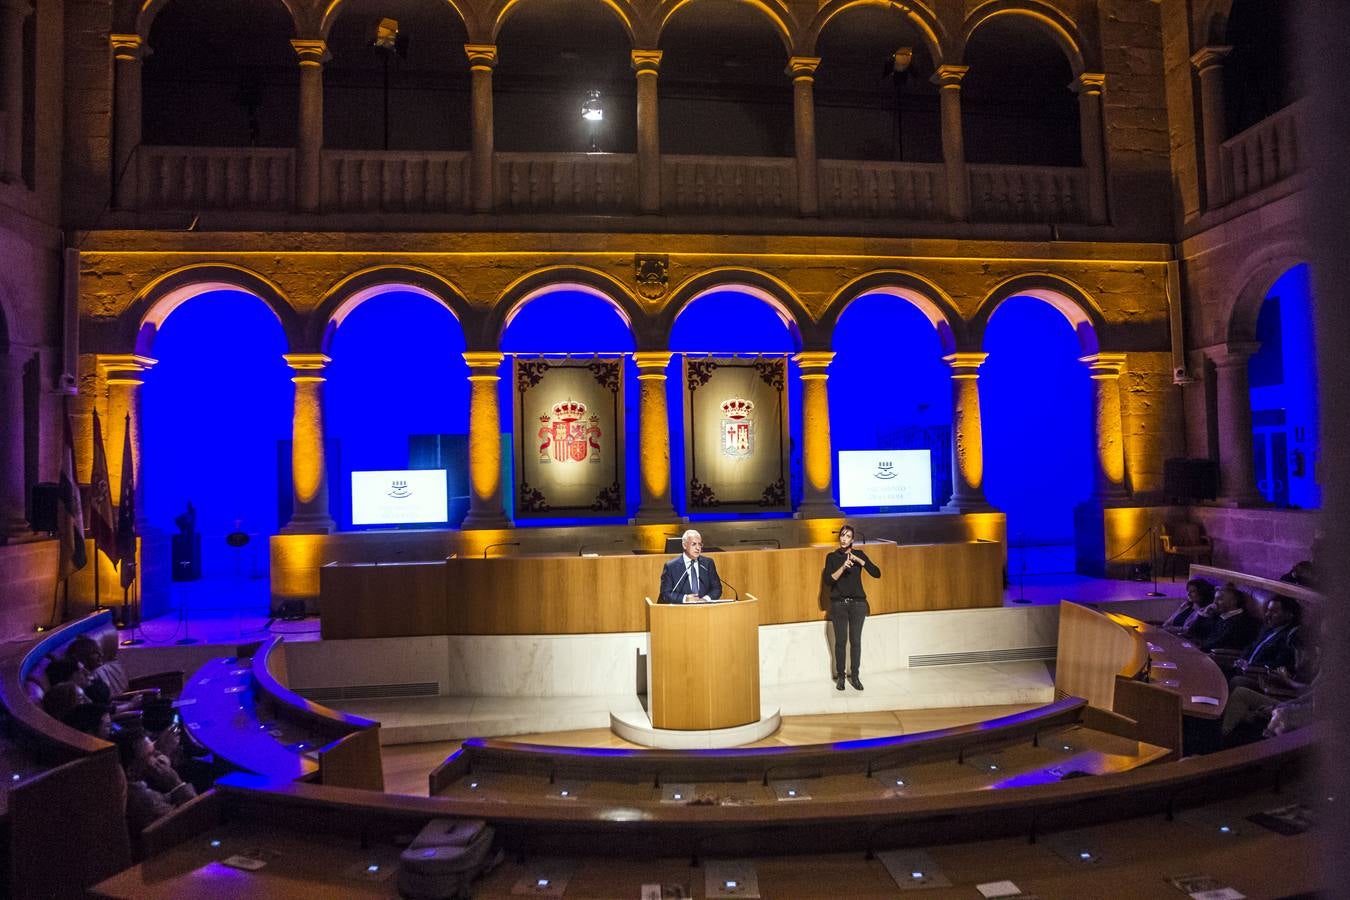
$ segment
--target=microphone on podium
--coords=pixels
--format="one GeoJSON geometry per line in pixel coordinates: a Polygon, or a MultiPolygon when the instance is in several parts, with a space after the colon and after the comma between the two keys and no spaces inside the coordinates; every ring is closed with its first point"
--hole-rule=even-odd
{"type": "Polygon", "coordinates": [[[487,559],[490,550],[497,547],[503,547],[520,546],[520,542],[501,542],[490,544],[484,549],[482,558],[487,559]]]}
{"type": "Polygon", "coordinates": [[[577,553],[578,557],[591,556],[598,556],[598,553],[587,553],[586,551],[599,547],[610,546],[623,543],[619,538],[611,541],[591,544],[586,544],[579,546],[577,553]]]}
{"type": "Polygon", "coordinates": [[[781,542],[777,539],[770,538],[766,539],[741,539],[737,543],[746,544],[767,545],[771,544],[777,549],[781,549],[781,542]]]}
{"type": "Polygon", "coordinates": [[[739,593],[738,589],[724,578],[719,578],[723,586],[731,588],[735,596],[734,595],[733,601],[739,601],[739,593]]]}

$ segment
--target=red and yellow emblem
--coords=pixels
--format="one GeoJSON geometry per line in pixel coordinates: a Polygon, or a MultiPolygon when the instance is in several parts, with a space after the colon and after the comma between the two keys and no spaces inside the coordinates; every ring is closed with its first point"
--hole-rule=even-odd
{"type": "Polygon", "coordinates": [[[600,447],[599,440],[602,435],[598,416],[593,414],[587,417],[587,406],[583,402],[570,400],[553,404],[551,414],[538,417],[541,424],[537,436],[540,441],[538,449],[540,464],[555,461],[561,463],[589,461],[593,463],[600,463],[600,447]]]}

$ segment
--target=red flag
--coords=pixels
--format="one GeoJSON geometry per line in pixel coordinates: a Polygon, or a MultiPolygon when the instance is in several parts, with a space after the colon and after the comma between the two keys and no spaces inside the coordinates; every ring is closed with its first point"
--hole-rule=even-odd
{"type": "Polygon", "coordinates": [[[93,461],[91,475],[90,533],[94,540],[96,550],[101,551],[112,561],[116,561],[116,536],[109,475],[100,421],[96,410],[93,414],[93,461]]]}
{"type": "Polygon", "coordinates": [[[87,564],[83,512],[75,465],[75,458],[68,403],[63,403],[63,415],[64,419],[62,461],[59,486],[58,527],[60,544],[58,578],[64,580],[87,564]]]}
{"type": "Polygon", "coordinates": [[[119,570],[121,586],[125,589],[130,586],[136,577],[135,479],[131,437],[131,423],[129,413],[125,421],[121,479],[116,535],[116,560],[119,570]]]}

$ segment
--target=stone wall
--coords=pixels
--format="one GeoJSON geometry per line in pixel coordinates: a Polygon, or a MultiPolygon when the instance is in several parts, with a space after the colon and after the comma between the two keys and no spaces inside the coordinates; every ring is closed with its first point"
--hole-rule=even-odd
{"type": "Polygon", "coordinates": [[[1296,562],[1309,558],[1313,540],[1318,530],[1319,515],[1316,511],[1275,509],[1240,509],[1213,507],[1194,507],[1189,510],[1190,518],[1201,523],[1212,540],[1214,548],[1214,565],[1264,577],[1277,578],[1289,570],[1296,562]]]}

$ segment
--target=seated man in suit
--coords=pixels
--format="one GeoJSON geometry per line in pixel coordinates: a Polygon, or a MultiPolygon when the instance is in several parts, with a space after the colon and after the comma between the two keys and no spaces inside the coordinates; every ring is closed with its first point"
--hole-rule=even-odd
{"type": "Polygon", "coordinates": [[[1255,637],[1259,628],[1258,622],[1246,613],[1247,595],[1230,582],[1220,589],[1213,604],[1192,625],[1184,635],[1192,640],[1205,652],[1220,650],[1238,651],[1250,644],[1255,637]]]}
{"type": "Polygon", "coordinates": [[[1231,669],[1235,676],[1230,683],[1231,690],[1240,687],[1257,687],[1260,675],[1281,670],[1287,673],[1295,666],[1301,608],[1296,601],[1286,596],[1274,595],[1267,601],[1264,611],[1264,627],[1253,641],[1232,664],[1231,669]]]}
{"type": "Polygon", "coordinates": [[[702,539],[700,533],[692,529],[685,532],[682,538],[683,553],[665,564],[662,570],[658,603],[683,603],[698,602],[703,599],[716,600],[721,598],[722,586],[713,559],[702,557],[702,539]]]}

